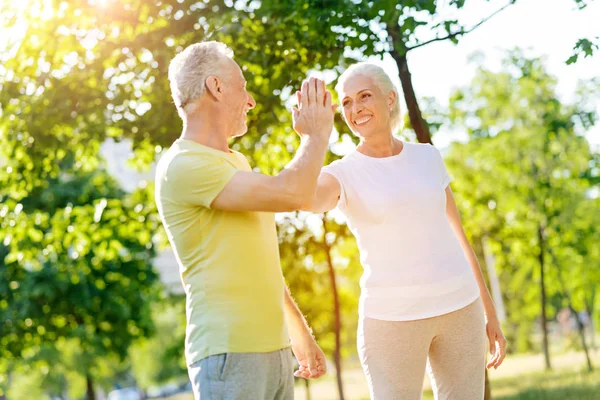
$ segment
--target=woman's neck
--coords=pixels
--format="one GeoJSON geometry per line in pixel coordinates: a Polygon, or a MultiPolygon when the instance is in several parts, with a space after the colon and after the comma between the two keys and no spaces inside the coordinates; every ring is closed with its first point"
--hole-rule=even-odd
{"type": "Polygon", "coordinates": [[[400,153],[403,149],[402,141],[395,138],[390,134],[388,135],[376,135],[364,138],[361,138],[361,141],[357,147],[357,151],[370,157],[379,158],[394,156],[400,153]]]}

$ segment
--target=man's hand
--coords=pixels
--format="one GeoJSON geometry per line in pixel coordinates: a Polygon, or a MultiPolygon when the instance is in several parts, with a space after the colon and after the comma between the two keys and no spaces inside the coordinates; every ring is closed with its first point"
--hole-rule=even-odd
{"type": "Polygon", "coordinates": [[[321,137],[328,138],[332,131],[333,125],[334,115],[337,105],[332,105],[332,97],[330,92],[325,89],[325,84],[321,79],[311,78],[302,84],[301,91],[297,92],[298,106],[293,108],[293,127],[300,136],[321,137]]]}
{"type": "Polygon", "coordinates": [[[319,378],[325,374],[327,369],[325,355],[319,347],[313,337],[308,334],[297,340],[292,339],[292,349],[295,356],[299,363],[299,369],[294,374],[294,376],[309,379],[314,379],[319,378]]]}

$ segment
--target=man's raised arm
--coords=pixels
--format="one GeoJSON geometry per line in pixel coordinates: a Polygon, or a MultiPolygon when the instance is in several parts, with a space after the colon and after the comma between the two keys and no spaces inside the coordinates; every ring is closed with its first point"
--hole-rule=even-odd
{"type": "Polygon", "coordinates": [[[293,160],[276,176],[269,176],[254,172],[238,171],[211,204],[212,208],[235,211],[257,211],[278,212],[298,210],[315,195],[319,173],[323,163],[333,125],[333,120],[335,108],[332,104],[331,93],[325,89],[324,82],[318,79],[312,78],[302,84],[301,92],[297,93],[299,106],[293,109],[293,126],[301,138],[300,146],[293,160]]]}

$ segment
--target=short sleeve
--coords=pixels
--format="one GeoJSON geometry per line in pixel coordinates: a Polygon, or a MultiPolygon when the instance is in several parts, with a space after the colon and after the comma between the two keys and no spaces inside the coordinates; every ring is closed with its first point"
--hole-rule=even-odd
{"type": "Polygon", "coordinates": [[[213,201],[230,181],[238,170],[231,163],[217,157],[203,156],[192,153],[178,155],[169,166],[165,179],[164,185],[168,186],[169,197],[175,201],[191,205],[202,206],[209,208],[213,201]]]}
{"type": "Polygon", "coordinates": [[[347,203],[346,200],[346,191],[344,186],[344,182],[342,178],[342,174],[340,170],[340,161],[335,161],[330,164],[322,168],[321,173],[326,173],[334,177],[338,182],[340,186],[340,198],[336,206],[339,208],[345,208],[347,203]]]}
{"type": "Polygon", "coordinates": [[[442,156],[439,150],[436,148],[432,146],[434,150],[434,155],[436,159],[437,167],[443,188],[446,189],[452,180],[448,173],[442,156]]]}

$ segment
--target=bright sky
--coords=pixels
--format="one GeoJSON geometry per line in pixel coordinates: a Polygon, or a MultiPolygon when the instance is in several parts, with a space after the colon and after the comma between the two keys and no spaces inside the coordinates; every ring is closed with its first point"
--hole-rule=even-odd
{"type": "MultiPolygon", "coordinates": [[[[472,78],[475,70],[475,65],[468,62],[469,55],[477,51],[483,52],[485,56],[485,66],[496,69],[506,50],[517,46],[528,50],[527,54],[547,57],[547,68],[550,73],[558,78],[558,95],[561,100],[570,102],[578,79],[587,79],[600,76],[600,53],[584,59],[580,58],[576,64],[566,65],[565,60],[573,54],[572,49],[578,39],[600,37],[600,2],[596,1],[581,11],[577,9],[573,0],[518,0],[516,4],[512,5],[466,36],[456,46],[448,41],[432,43],[409,53],[408,63],[413,77],[413,84],[418,98],[423,97],[434,97],[439,104],[447,105],[449,96],[453,89],[468,84],[472,78]]],[[[500,0],[469,0],[458,17],[472,26],[507,2],[500,0]]],[[[459,132],[439,132],[434,139],[437,146],[445,147],[452,141],[465,137],[459,132]]],[[[394,76],[399,86],[397,67],[390,56],[382,63],[390,75],[394,76]]],[[[600,124],[586,137],[600,151],[600,124]]],[[[600,114],[600,100],[596,102],[600,114]]]]}

